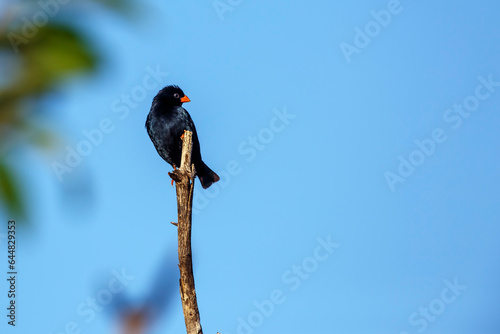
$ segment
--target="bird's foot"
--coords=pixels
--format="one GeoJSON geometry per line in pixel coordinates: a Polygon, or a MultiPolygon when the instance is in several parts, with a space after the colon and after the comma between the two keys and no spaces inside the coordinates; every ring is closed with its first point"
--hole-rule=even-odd
{"type": "MultiPolygon", "coordinates": [[[[174,169],[172,173],[169,172],[168,175],[172,177],[173,173],[174,175],[177,169],[176,165],[174,163],[173,167],[174,169]]],[[[174,186],[174,178],[172,178],[171,182],[171,186],[174,186]]]]}
{"type": "Polygon", "coordinates": [[[174,185],[174,181],[177,182],[181,180],[181,175],[178,174],[182,171],[178,169],[177,168],[175,165],[173,165],[174,169],[172,172],[168,172],[168,174],[172,179],[171,184],[174,185]]]}

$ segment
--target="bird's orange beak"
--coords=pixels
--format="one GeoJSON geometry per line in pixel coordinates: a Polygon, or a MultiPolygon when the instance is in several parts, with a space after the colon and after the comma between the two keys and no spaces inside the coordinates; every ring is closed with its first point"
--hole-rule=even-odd
{"type": "Polygon", "coordinates": [[[179,100],[184,103],[186,102],[190,102],[191,100],[186,96],[184,96],[179,100]]]}

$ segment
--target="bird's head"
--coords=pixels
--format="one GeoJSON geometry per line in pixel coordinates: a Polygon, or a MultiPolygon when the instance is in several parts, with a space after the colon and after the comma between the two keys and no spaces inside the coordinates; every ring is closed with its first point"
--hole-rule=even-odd
{"type": "Polygon", "coordinates": [[[169,105],[176,106],[180,106],[185,102],[190,102],[190,100],[178,86],[174,85],[170,85],[165,87],[159,91],[156,97],[162,101],[169,104],[169,105]]]}

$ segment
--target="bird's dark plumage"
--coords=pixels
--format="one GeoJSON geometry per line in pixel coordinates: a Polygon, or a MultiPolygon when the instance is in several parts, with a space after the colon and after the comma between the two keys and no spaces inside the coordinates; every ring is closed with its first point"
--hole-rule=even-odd
{"type": "Polygon", "coordinates": [[[157,151],[162,158],[175,168],[180,166],[182,149],[182,141],[181,137],[185,130],[191,131],[193,135],[192,163],[195,165],[196,173],[201,183],[203,188],[207,188],[215,182],[219,181],[219,176],[208,167],[202,160],[199,141],[195,126],[188,112],[182,107],[182,103],[191,101],[178,86],[172,85],[160,90],[153,100],[151,108],[146,121],[146,129],[157,151]]]}

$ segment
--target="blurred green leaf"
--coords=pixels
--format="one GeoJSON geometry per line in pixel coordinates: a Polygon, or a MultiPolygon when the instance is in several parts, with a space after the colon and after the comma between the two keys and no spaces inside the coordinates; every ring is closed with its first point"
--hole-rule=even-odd
{"type": "Polygon", "coordinates": [[[38,94],[50,89],[62,79],[80,72],[87,72],[95,69],[97,62],[97,56],[78,32],[74,28],[67,26],[50,24],[40,28],[35,37],[28,43],[19,47],[22,60],[24,66],[18,78],[18,84],[11,88],[15,91],[19,91],[22,96],[29,94],[38,94]]]}
{"type": "MultiPolygon", "coordinates": [[[[0,91],[0,128],[1,132],[0,137],[11,134],[13,130],[24,133],[21,137],[43,139],[42,147],[48,147],[50,136],[46,133],[40,133],[40,130],[33,126],[29,126],[30,115],[34,112],[33,108],[23,108],[24,99],[41,95],[47,93],[63,80],[76,74],[92,71],[96,68],[98,60],[96,53],[90,48],[88,44],[74,28],[61,25],[48,25],[41,28],[29,43],[20,47],[18,56],[21,60],[23,66],[19,70],[15,79],[10,85],[0,91]]],[[[30,142],[37,144],[39,140],[30,142]]],[[[0,146],[5,141],[3,137],[0,146]]]]}
{"type": "Polygon", "coordinates": [[[23,218],[25,215],[24,207],[22,199],[18,189],[19,189],[18,183],[15,178],[14,174],[9,167],[0,160],[0,197],[6,208],[8,212],[16,216],[16,217],[23,218]]]}
{"type": "Polygon", "coordinates": [[[90,21],[95,10],[108,10],[122,15],[137,13],[131,0],[74,0],[59,4],[57,15],[52,16],[46,24],[36,26],[36,31],[26,36],[26,24],[32,24],[29,20],[35,13],[40,12],[40,2],[36,0],[15,0],[5,5],[0,15],[0,71],[3,75],[0,88],[0,203],[13,215],[23,215],[25,206],[18,181],[18,171],[8,165],[4,154],[20,146],[27,145],[41,149],[50,149],[56,146],[57,136],[36,124],[40,108],[37,107],[39,98],[51,93],[66,80],[79,74],[94,72],[99,62],[98,52],[86,38],[80,27],[71,21],[71,15],[75,14],[87,16],[90,21]]]}

